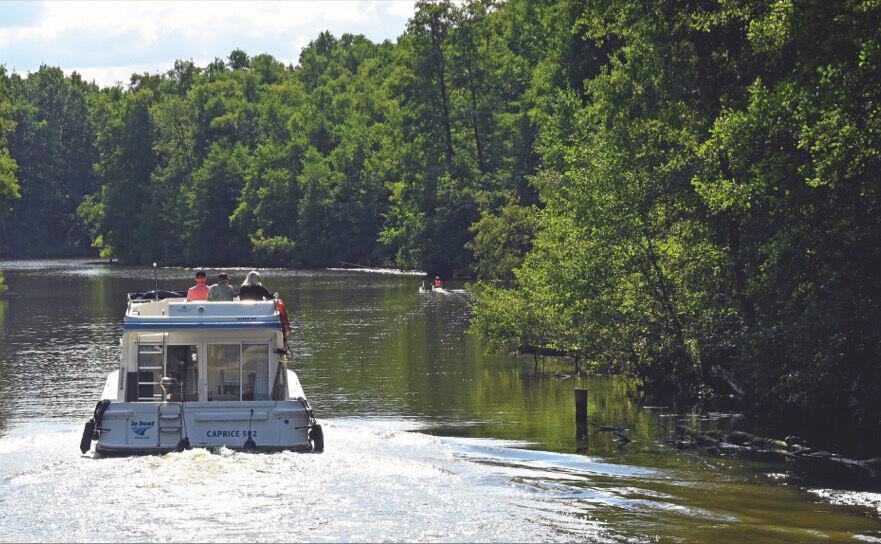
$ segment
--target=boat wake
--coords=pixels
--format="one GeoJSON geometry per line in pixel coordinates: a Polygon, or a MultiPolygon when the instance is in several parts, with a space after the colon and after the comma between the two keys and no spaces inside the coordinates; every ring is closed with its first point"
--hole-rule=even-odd
{"type": "Polygon", "coordinates": [[[464,289],[459,289],[437,288],[435,287],[427,289],[419,287],[419,293],[428,294],[433,293],[443,295],[468,295],[468,291],[464,289]]]}
{"type": "MultiPolygon", "coordinates": [[[[739,527],[763,528],[759,538],[776,536],[802,541],[848,538],[873,539],[881,534],[819,533],[808,527],[784,527],[774,523],[773,497],[756,496],[756,511],[746,514],[693,499],[690,494],[724,494],[726,487],[741,484],[721,477],[705,481],[692,481],[680,471],[619,464],[591,456],[528,450],[523,442],[431,436],[418,431],[419,421],[370,419],[331,419],[323,422],[328,449],[321,455],[292,453],[250,454],[226,449],[197,449],[158,456],[107,458],[80,455],[73,446],[79,425],[53,422],[31,423],[9,430],[0,445],[0,541],[195,541],[244,539],[251,541],[570,541],[603,542],[671,540],[702,541],[724,539],[739,527]],[[679,529],[669,529],[671,516],[679,529]]],[[[848,497],[836,496],[833,502],[847,502],[848,497]]]]}
{"type": "Polygon", "coordinates": [[[598,542],[610,541],[602,524],[575,515],[562,505],[534,509],[539,488],[519,482],[487,464],[464,458],[442,439],[425,434],[405,431],[377,422],[328,422],[324,425],[328,448],[322,456],[296,453],[248,454],[223,448],[212,450],[197,449],[158,456],[102,458],[79,454],[73,446],[78,427],[53,424],[52,428],[20,427],[12,430],[0,445],[2,489],[0,499],[5,514],[0,519],[0,541],[86,541],[105,540],[136,541],[195,541],[243,539],[265,541],[564,541],[574,538],[598,542]]]}
{"type": "Polygon", "coordinates": [[[377,274],[387,275],[410,276],[425,276],[426,272],[415,270],[405,270],[386,268],[351,268],[331,267],[324,270],[339,272],[353,272],[377,274]]]}

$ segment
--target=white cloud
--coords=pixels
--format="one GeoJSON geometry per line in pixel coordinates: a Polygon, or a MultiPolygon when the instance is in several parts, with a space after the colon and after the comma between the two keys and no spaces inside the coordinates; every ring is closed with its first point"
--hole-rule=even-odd
{"type": "Polygon", "coordinates": [[[392,16],[408,19],[415,13],[415,1],[405,0],[399,1],[391,1],[385,3],[386,13],[392,16]]]}
{"type": "MultiPolygon", "coordinates": [[[[229,2],[217,1],[195,2],[107,2],[101,1],[18,4],[17,11],[38,10],[39,16],[23,17],[20,25],[0,26],[0,63],[20,72],[34,71],[42,64],[59,66],[67,72],[75,69],[86,77],[105,85],[128,80],[128,71],[162,71],[170,69],[175,59],[208,59],[227,56],[232,49],[241,48],[252,54],[267,52],[286,63],[296,63],[300,48],[316,37],[321,30],[329,30],[336,35],[348,32],[362,34],[373,40],[394,39],[403,32],[408,18],[414,13],[414,2],[410,0],[392,1],[373,0],[369,1],[281,2],[229,2]]],[[[0,1],[0,19],[4,5],[0,1]]]]}
{"type": "MultiPolygon", "coordinates": [[[[115,33],[125,33],[148,42],[155,41],[159,35],[175,32],[191,37],[204,36],[206,32],[231,31],[247,35],[280,35],[295,29],[308,28],[319,22],[331,22],[350,23],[365,22],[375,14],[375,2],[344,1],[340,2],[166,2],[123,2],[86,1],[82,2],[47,2],[44,17],[36,25],[16,29],[19,38],[55,38],[71,31],[91,30],[115,33]]],[[[406,15],[401,11],[395,10],[395,16],[406,15]]]]}

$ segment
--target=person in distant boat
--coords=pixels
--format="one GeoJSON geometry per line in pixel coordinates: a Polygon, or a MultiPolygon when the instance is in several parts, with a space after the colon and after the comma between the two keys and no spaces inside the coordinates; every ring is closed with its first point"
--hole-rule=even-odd
{"type": "Polygon", "coordinates": [[[187,296],[187,301],[206,300],[208,295],[209,288],[206,284],[206,272],[203,270],[198,270],[195,274],[196,285],[188,289],[187,296]]]}
{"type": "Polygon", "coordinates": [[[443,287],[442,282],[439,276],[435,276],[435,278],[433,282],[433,286],[435,289],[439,289],[443,287]]]}
{"type": "Polygon", "coordinates": [[[275,297],[266,288],[261,285],[259,272],[254,271],[249,272],[241,286],[239,293],[239,300],[271,300],[275,297]]]}
{"type": "Polygon", "coordinates": [[[232,301],[235,295],[235,291],[229,284],[229,277],[227,273],[222,272],[217,275],[217,283],[210,286],[207,297],[207,301],[232,301]]]}

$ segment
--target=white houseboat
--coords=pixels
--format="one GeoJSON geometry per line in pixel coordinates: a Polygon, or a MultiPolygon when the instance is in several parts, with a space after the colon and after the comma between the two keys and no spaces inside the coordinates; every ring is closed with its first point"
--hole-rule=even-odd
{"type": "Polygon", "coordinates": [[[234,449],[258,451],[291,450],[309,452],[323,452],[323,434],[295,373],[288,368],[287,334],[290,329],[282,300],[228,302],[188,301],[177,292],[154,292],[130,295],[125,315],[119,369],[109,374],[93,419],[86,424],[81,443],[84,454],[96,440],[95,451],[100,454],[160,453],[198,447],[212,448],[224,446],[234,449]]]}

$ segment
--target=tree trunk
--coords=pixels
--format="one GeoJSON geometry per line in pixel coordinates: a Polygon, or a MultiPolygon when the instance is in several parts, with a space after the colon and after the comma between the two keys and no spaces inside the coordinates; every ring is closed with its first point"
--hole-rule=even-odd
{"type": "Polygon", "coordinates": [[[443,49],[443,39],[440,35],[440,31],[433,24],[431,27],[432,42],[437,58],[436,78],[439,89],[441,110],[445,144],[445,153],[448,171],[452,171],[454,153],[452,143],[450,114],[449,99],[446,84],[446,72],[445,59],[443,49]]]}
{"type": "Polygon", "coordinates": [[[472,128],[474,133],[476,152],[479,170],[486,173],[486,169],[483,146],[480,138],[479,125],[477,113],[477,100],[476,91],[473,80],[472,81],[469,76],[472,108],[472,128]]]}
{"type": "Polygon", "coordinates": [[[735,291],[742,315],[748,327],[753,325],[755,321],[755,307],[753,302],[746,293],[746,286],[747,280],[743,260],[740,254],[740,233],[738,225],[736,221],[732,220],[729,224],[728,235],[729,246],[731,253],[731,262],[735,291]]]}

